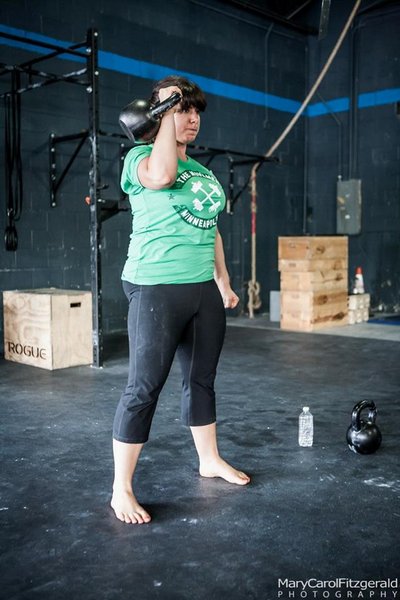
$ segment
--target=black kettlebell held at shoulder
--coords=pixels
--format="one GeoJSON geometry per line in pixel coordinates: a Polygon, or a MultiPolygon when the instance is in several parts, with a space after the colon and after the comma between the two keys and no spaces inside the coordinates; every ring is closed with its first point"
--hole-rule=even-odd
{"type": "Polygon", "coordinates": [[[356,405],[353,409],[351,423],[347,431],[347,442],[350,449],[354,452],[362,454],[370,454],[376,451],[380,446],[382,439],[381,433],[375,422],[377,410],[374,402],[363,400],[356,405]],[[361,413],[364,409],[368,409],[368,420],[361,419],[361,413]]]}
{"type": "Polygon", "coordinates": [[[174,92],[172,95],[163,101],[152,106],[148,100],[136,99],[125,107],[121,112],[119,116],[119,123],[125,135],[133,142],[147,142],[155,137],[160,126],[160,118],[166,112],[181,101],[182,97],[178,92],[174,92]]]}

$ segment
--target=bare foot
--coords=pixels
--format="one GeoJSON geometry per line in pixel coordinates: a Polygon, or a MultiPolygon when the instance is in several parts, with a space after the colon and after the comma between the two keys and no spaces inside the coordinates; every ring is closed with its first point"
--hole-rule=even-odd
{"type": "Polygon", "coordinates": [[[111,502],[111,506],[113,509],[117,518],[126,523],[139,524],[148,523],[151,521],[151,517],[137,501],[132,492],[125,490],[120,491],[114,490],[111,502]]]}
{"type": "Polygon", "coordinates": [[[200,465],[199,471],[201,476],[206,477],[220,477],[231,483],[239,485],[247,485],[250,481],[250,477],[244,473],[235,469],[221,458],[219,458],[200,465]]]}

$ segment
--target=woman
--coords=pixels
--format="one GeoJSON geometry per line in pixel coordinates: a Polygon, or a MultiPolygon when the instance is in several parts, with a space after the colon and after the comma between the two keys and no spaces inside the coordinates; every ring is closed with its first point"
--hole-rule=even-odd
{"type": "Polygon", "coordinates": [[[179,76],[170,76],[158,82],[153,91],[152,102],[163,101],[176,91],[182,95],[182,101],[163,115],[158,133],[152,144],[133,147],[126,156],[121,181],[122,188],[130,197],[133,216],[133,230],[126,263],[122,275],[123,287],[129,301],[128,326],[130,349],[130,363],[128,383],[118,405],[114,421],[113,444],[115,475],[111,505],[118,519],[127,523],[147,523],[152,519],[133,494],[132,480],[141,450],[148,437],[158,397],[168,375],[175,353],[179,356],[183,379],[182,402],[182,422],[190,427],[199,459],[199,473],[205,477],[220,477],[234,484],[245,485],[250,481],[248,476],[232,467],[221,458],[217,449],[214,379],[225,332],[225,308],[235,308],[239,299],[231,288],[225,263],[222,239],[217,230],[218,213],[224,209],[225,197],[221,185],[210,171],[186,155],[186,145],[195,141],[200,125],[200,114],[206,107],[205,96],[198,86],[179,76]]]}

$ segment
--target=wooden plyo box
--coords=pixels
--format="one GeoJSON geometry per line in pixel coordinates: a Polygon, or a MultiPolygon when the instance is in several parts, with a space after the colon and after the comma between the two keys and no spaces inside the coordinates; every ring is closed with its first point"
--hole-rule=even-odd
{"type": "Polygon", "coordinates": [[[291,291],[281,292],[281,320],[280,324],[282,329],[296,330],[310,332],[318,328],[329,327],[336,325],[343,325],[348,323],[347,294],[347,290],[345,291],[327,293],[301,292],[293,292],[291,291]]]}
{"type": "Polygon", "coordinates": [[[4,339],[5,359],[51,370],[81,365],[91,364],[93,360],[92,335],[92,307],[91,292],[50,288],[45,289],[3,291],[4,306],[4,339]]]}
{"type": "Polygon", "coordinates": [[[281,318],[280,325],[282,329],[309,332],[319,328],[348,324],[347,298],[348,294],[348,236],[303,236],[301,237],[280,237],[278,249],[279,266],[281,285],[281,318]]]}
{"type": "Polygon", "coordinates": [[[281,271],[280,278],[280,285],[281,291],[324,291],[328,292],[335,291],[346,291],[347,287],[348,271],[344,269],[327,269],[321,270],[304,272],[288,271],[281,271]]]}
{"type": "Polygon", "coordinates": [[[283,237],[279,237],[278,243],[279,259],[284,259],[303,260],[330,259],[343,258],[347,260],[348,256],[348,240],[347,236],[287,236],[283,237]]]}

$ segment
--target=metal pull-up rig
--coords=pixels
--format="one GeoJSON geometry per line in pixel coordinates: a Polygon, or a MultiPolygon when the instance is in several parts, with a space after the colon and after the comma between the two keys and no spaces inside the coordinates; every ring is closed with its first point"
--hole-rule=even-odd
{"type": "MultiPolygon", "coordinates": [[[[86,90],[88,102],[88,128],[81,132],[65,135],[49,134],[49,176],[50,208],[56,208],[58,201],[57,195],[61,185],[86,142],[89,146],[89,172],[88,180],[89,194],[85,197],[90,210],[90,270],[92,299],[93,355],[93,366],[101,367],[103,363],[103,330],[101,262],[101,230],[102,222],[123,210],[129,210],[128,198],[122,192],[117,200],[102,199],[102,192],[107,186],[101,184],[99,161],[99,139],[104,137],[119,143],[120,147],[119,173],[121,174],[124,156],[131,146],[127,145],[126,137],[122,134],[105,132],[100,129],[99,108],[98,30],[88,29],[85,41],[69,45],[59,45],[16,35],[0,32],[0,36],[11,40],[43,54],[16,66],[0,63],[0,75],[12,74],[12,85],[10,90],[2,93],[0,97],[10,99],[14,112],[13,120],[19,122],[20,110],[19,99],[23,93],[59,82],[71,83],[82,87],[86,90]],[[61,74],[50,73],[38,68],[38,64],[61,56],[72,61],[85,63],[83,67],[77,70],[61,74]],[[62,143],[78,142],[63,170],[60,173],[57,165],[57,146],[62,143]]],[[[229,167],[227,213],[233,214],[234,205],[248,184],[249,180],[235,193],[235,168],[245,165],[278,161],[275,157],[267,157],[224,149],[209,148],[204,146],[192,145],[193,157],[207,159],[207,167],[215,157],[221,156],[227,159],[229,167]]],[[[20,215],[21,205],[16,210],[14,206],[8,210],[8,218],[16,235],[11,236],[11,245],[6,249],[15,251],[17,247],[17,238],[14,222],[20,215]]],[[[19,165],[19,174],[21,182],[21,165],[19,165]]]]}
{"type": "MultiPolygon", "coordinates": [[[[102,367],[103,357],[102,296],[101,275],[101,222],[121,210],[128,210],[122,199],[105,201],[100,198],[100,193],[103,188],[100,181],[99,162],[99,137],[103,135],[123,139],[122,135],[105,133],[100,130],[99,121],[99,100],[98,33],[96,29],[88,29],[85,41],[68,46],[62,46],[8,33],[0,33],[0,36],[37,50],[44,54],[18,65],[9,65],[2,63],[0,67],[0,75],[10,74],[18,74],[18,78],[13,78],[19,85],[13,84],[12,89],[2,94],[2,98],[18,99],[22,93],[60,82],[74,83],[85,88],[88,100],[88,130],[79,133],[63,136],[49,135],[49,160],[50,206],[54,208],[57,204],[57,191],[86,141],[89,143],[89,173],[87,202],[90,209],[90,263],[93,325],[93,366],[102,367]],[[36,68],[39,63],[62,56],[85,64],[84,68],[63,74],[55,74],[36,68]],[[56,145],[65,142],[70,142],[75,140],[79,141],[64,170],[58,175],[56,160],[56,145]],[[26,77],[26,83],[21,81],[26,77]]],[[[7,250],[17,250],[17,241],[7,250]]]]}

